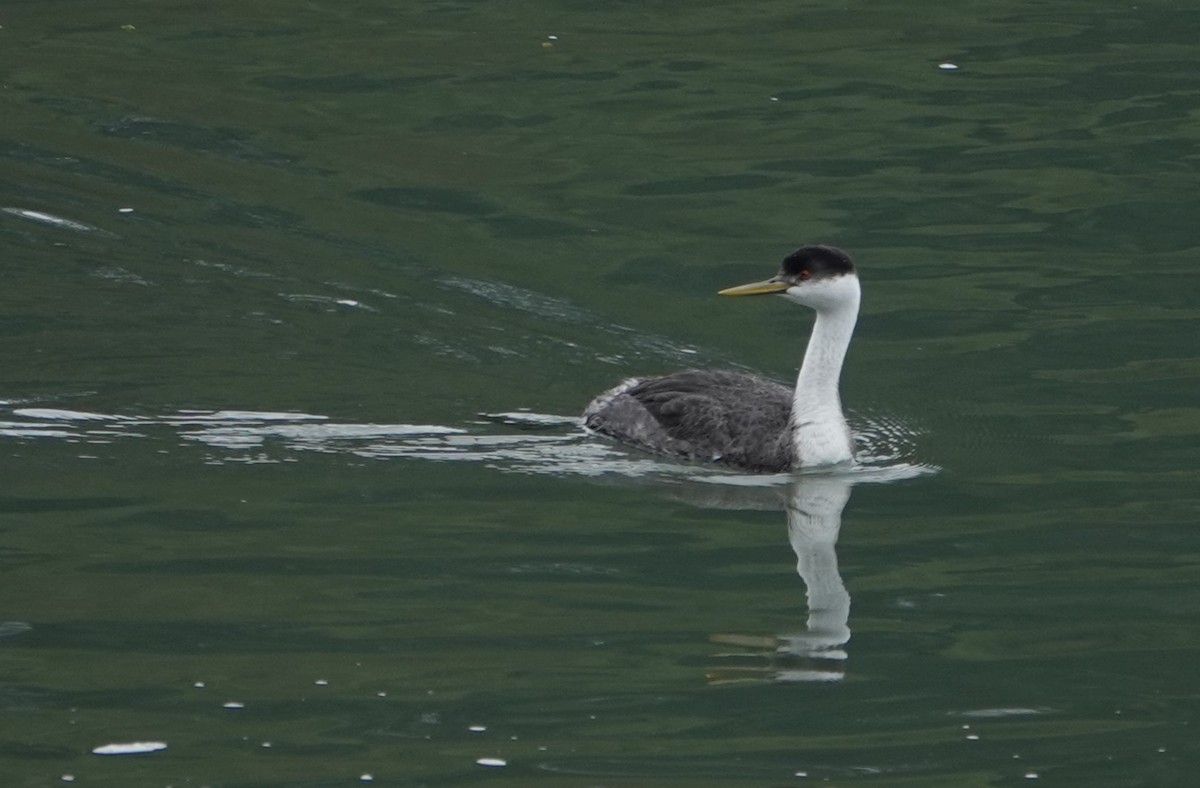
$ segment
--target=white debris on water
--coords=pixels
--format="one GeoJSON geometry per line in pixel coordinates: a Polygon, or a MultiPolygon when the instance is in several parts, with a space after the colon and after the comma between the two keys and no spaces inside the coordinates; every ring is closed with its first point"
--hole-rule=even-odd
{"type": "Polygon", "coordinates": [[[167,746],[166,742],[148,741],[124,743],[113,743],[96,747],[91,751],[95,754],[102,755],[141,754],[165,750],[167,746]]]}

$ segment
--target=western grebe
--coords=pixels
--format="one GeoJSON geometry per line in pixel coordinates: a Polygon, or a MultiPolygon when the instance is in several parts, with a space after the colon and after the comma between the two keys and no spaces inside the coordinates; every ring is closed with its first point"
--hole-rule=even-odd
{"type": "Polygon", "coordinates": [[[584,425],[589,429],[646,450],[693,460],[709,461],[759,472],[775,472],[850,461],[854,458],[853,439],[842,410],[838,388],[841,369],[858,316],[861,287],[851,258],[843,251],[831,246],[805,245],[786,257],[778,274],[769,280],[720,290],[720,294],[733,296],[775,294],[815,310],[816,317],[794,390],[756,375],[733,371],[689,370],[664,376],[628,380],[596,397],[584,411],[584,425]]]}

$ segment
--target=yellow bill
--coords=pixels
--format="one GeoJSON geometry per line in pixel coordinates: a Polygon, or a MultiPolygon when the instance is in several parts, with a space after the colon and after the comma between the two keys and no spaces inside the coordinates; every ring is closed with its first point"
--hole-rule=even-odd
{"type": "Polygon", "coordinates": [[[729,296],[737,296],[771,294],[780,293],[786,291],[790,285],[787,283],[774,280],[767,280],[759,282],[752,283],[720,290],[718,294],[729,296]]]}

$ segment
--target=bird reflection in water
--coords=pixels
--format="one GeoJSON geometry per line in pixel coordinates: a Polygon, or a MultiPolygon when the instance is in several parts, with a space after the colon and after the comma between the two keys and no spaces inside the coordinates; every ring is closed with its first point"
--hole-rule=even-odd
{"type": "Polygon", "coordinates": [[[852,483],[849,478],[834,476],[798,477],[787,487],[785,505],[789,541],[797,559],[796,569],[806,587],[808,610],[806,628],[800,632],[768,636],[722,633],[711,635],[710,642],[738,649],[714,654],[717,663],[706,670],[710,683],[746,682],[838,682],[845,676],[846,646],[851,636],[849,625],[850,597],[839,573],[836,547],[843,511],[850,497],[852,483]]]}

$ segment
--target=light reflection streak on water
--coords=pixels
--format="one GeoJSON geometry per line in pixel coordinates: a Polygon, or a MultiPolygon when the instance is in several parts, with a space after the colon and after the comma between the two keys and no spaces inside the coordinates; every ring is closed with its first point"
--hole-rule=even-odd
{"type": "MultiPolygon", "coordinates": [[[[315,452],[378,460],[464,461],[481,463],[499,470],[539,475],[614,476],[687,480],[701,483],[749,487],[773,487],[788,483],[793,474],[754,475],[652,457],[622,447],[585,432],[577,418],[524,412],[483,415],[483,420],[464,425],[342,423],[317,414],[234,410],[209,411],[187,410],[156,416],[129,416],[42,407],[16,407],[0,423],[0,439],[25,440],[52,439],[103,445],[125,438],[162,438],[219,452],[206,457],[207,463],[287,462],[289,452],[315,452]],[[497,434],[496,426],[509,431],[497,434]]],[[[851,476],[856,482],[891,482],[936,471],[933,466],[912,462],[909,435],[899,424],[881,419],[859,419],[860,460],[856,465],[808,472],[851,476]]]]}

